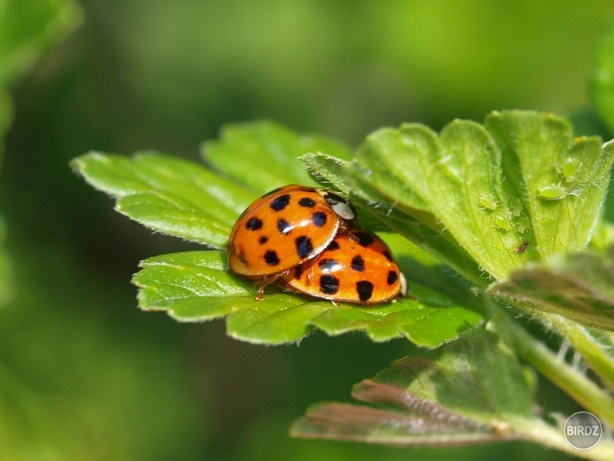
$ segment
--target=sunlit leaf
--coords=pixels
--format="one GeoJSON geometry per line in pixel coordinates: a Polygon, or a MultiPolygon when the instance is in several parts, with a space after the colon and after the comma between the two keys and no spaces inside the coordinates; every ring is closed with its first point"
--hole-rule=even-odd
{"type": "MultiPolygon", "coordinates": [[[[159,256],[144,261],[134,281],[139,288],[139,304],[142,309],[165,310],[179,321],[201,321],[227,317],[228,334],[252,342],[274,344],[297,341],[316,327],[333,336],[352,331],[363,331],[376,342],[404,336],[420,346],[434,347],[451,340],[480,321],[479,306],[462,304],[463,295],[441,294],[432,286],[449,287],[456,285],[453,280],[441,281],[438,276],[420,279],[426,272],[411,257],[403,257],[404,245],[398,238],[394,249],[407,265],[418,273],[416,282],[409,273],[412,294],[416,297],[385,305],[364,308],[346,304],[335,305],[330,302],[282,292],[274,287],[267,287],[264,302],[256,302],[256,285],[228,272],[224,252],[194,252],[159,256]]],[[[157,231],[203,243],[213,247],[223,248],[232,226],[241,212],[255,197],[253,193],[195,163],[156,153],[137,153],[131,158],[91,152],[74,160],[72,166],[91,184],[117,198],[117,210],[157,231]]],[[[254,134],[246,126],[242,131],[254,134]]]]}
{"type": "Polygon", "coordinates": [[[511,255],[502,250],[516,246],[523,240],[521,236],[502,228],[507,209],[501,183],[500,170],[500,156],[494,143],[484,128],[476,123],[456,121],[445,127],[440,136],[422,125],[410,124],[404,125],[399,129],[383,129],[372,134],[358,151],[355,163],[351,165],[350,172],[354,177],[358,176],[357,183],[365,182],[384,196],[390,204],[390,208],[397,207],[402,211],[421,220],[427,219],[426,224],[441,235],[441,239],[451,241],[455,240],[493,276],[504,270],[511,255]]]}
{"type": "Polygon", "coordinates": [[[251,192],[217,175],[197,164],[174,157],[153,153],[137,153],[131,158],[94,152],[74,159],[72,165],[90,184],[116,198],[118,211],[156,231],[220,248],[224,247],[231,229],[237,217],[256,196],[251,192]]]}
{"type": "Polygon", "coordinates": [[[303,296],[285,293],[273,287],[267,287],[263,301],[256,301],[257,288],[253,283],[229,274],[226,269],[225,253],[212,251],[178,253],[149,258],[141,264],[142,270],[134,277],[134,282],[139,288],[139,306],[146,310],[165,310],[178,321],[195,322],[227,317],[227,331],[232,337],[256,343],[276,344],[298,341],[316,327],[330,335],[336,335],[352,331],[364,331],[373,341],[384,341],[404,336],[419,346],[435,347],[456,337],[480,321],[482,317],[472,309],[458,305],[455,301],[443,295],[434,295],[430,302],[427,287],[417,287],[417,291],[424,294],[424,300],[405,299],[396,303],[367,307],[345,304],[335,305],[328,301],[318,301],[303,296]]]}
{"type": "Polygon", "coordinates": [[[614,145],[602,146],[599,138],[573,138],[571,128],[565,120],[551,115],[532,112],[511,111],[489,114],[484,125],[468,121],[453,121],[438,134],[420,124],[406,124],[397,129],[387,128],[372,133],[358,150],[356,159],[349,163],[346,172],[353,187],[352,193],[392,228],[422,245],[475,283],[484,286],[490,277],[501,280],[530,260],[547,259],[558,253],[582,248],[587,245],[598,220],[614,155],[614,145]],[[452,251],[443,251],[447,245],[452,251]]]}
{"type": "Polygon", "coordinates": [[[277,187],[289,184],[316,184],[306,171],[301,163],[297,158],[311,151],[324,151],[345,159],[350,157],[349,149],[342,143],[316,135],[300,135],[286,128],[271,122],[264,121],[245,124],[228,125],[223,128],[219,140],[205,142],[202,147],[202,155],[207,163],[227,174],[261,194],[265,193],[277,187]]]}
{"type": "Polygon", "coordinates": [[[322,153],[310,152],[300,157],[300,158],[310,174],[321,184],[330,189],[334,189],[349,196],[351,192],[351,188],[344,182],[346,175],[347,160],[322,153]]]}
{"type": "Polygon", "coordinates": [[[392,229],[452,267],[479,285],[483,279],[483,272],[470,257],[453,239],[448,233],[441,229],[434,230],[423,223],[433,223],[437,220],[431,213],[414,210],[411,215],[400,210],[366,181],[371,177],[371,172],[364,170],[362,174],[348,176],[348,162],[320,153],[310,153],[301,158],[312,175],[325,184],[348,195],[354,204],[362,209],[359,215],[360,222],[370,228],[381,230],[388,230],[392,229]]]}
{"type": "MultiPolygon", "coordinates": [[[[474,122],[454,121],[438,134],[423,126],[411,124],[375,132],[359,150],[356,159],[348,161],[325,154],[309,153],[301,155],[312,176],[350,196],[369,225],[376,219],[464,274],[473,283],[484,287],[492,278],[499,279],[530,261],[549,258],[558,251],[587,244],[595,226],[614,150],[607,146],[601,150],[596,138],[571,139],[569,124],[556,117],[529,112],[508,112],[489,115],[485,127],[474,122]],[[549,161],[538,161],[533,156],[544,157],[549,161]],[[546,187],[556,181],[557,187],[546,187]]],[[[421,346],[436,347],[455,338],[480,321],[482,307],[466,286],[458,286],[449,275],[441,279],[441,268],[435,270],[416,263],[402,238],[392,246],[410,283],[410,297],[395,303],[366,307],[318,301],[268,287],[265,302],[255,302],[255,285],[228,274],[222,253],[190,253],[183,257],[171,254],[147,260],[134,282],[140,287],[140,306],[145,309],[164,309],[181,321],[199,321],[226,316],[229,334],[249,341],[273,344],[298,340],[316,327],[332,335],[361,330],[376,342],[403,336],[421,346]],[[213,257],[217,264],[209,267],[213,257]]],[[[297,146],[316,148],[316,143],[267,122],[229,127],[220,141],[207,144],[205,158],[222,172],[217,173],[194,163],[154,153],[138,153],[132,158],[92,153],[76,159],[72,164],[91,184],[117,198],[117,210],[155,230],[199,242],[215,248],[224,248],[231,228],[240,213],[270,181],[247,172],[265,172],[278,178],[276,184],[301,181],[302,167],[294,152],[297,146]],[[244,173],[249,189],[238,185],[240,175],[244,173]]]]}
{"type": "Polygon", "coordinates": [[[614,156],[614,143],[604,144],[599,137],[586,137],[574,138],[570,125],[566,120],[556,116],[531,112],[513,112],[509,113],[493,113],[486,118],[486,126],[495,138],[503,153],[503,166],[508,188],[506,192],[510,197],[515,192],[515,201],[522,201],[522,208],[514,209],[512,226],[524,229],[525,224],[530,223],[533,235],[525,234],[527,245],[524,253],[532,254],[536,250],[542,260],[561,253],[581,249],[587,246],[599,221],[601,208],[604,202],[614,156]]]}

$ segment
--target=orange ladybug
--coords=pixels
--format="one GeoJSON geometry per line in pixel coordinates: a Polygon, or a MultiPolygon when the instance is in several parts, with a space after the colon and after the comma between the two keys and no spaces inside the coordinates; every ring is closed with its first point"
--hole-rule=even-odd
{"type": "Polygon", "coordinates": [[[340,229],[355,219],[355,211],[348,201],[334,193],[321,189],[298,185],[287,185],[274,190],[256,200],[239,217],[232,230],[227,244],[229,267],[231,271],[251,279],[261,281],[261,288],[277,278],[286,271],[317,256],[328,246],[340,229]]]}
{"type": "Polygon", "coordinates": [[[298,185],[288,185],[274,190],[253,202],[240,216],[232,229],[227,245],[229,269],[233,272],[258,282],[259,287],[257,299],[262,301],[264,286],[274,283],[290,291],[337,302],[348,302],[366,305],[387,302],[403,296],[406,290],[406,281],[388,247],[381,239],[374,234],[357,226],[355,210],[349,202],[338,195],[326,190],[298,185]]]}
{"type": "Polygon", "coordinates": [[[341,302],[359,303],[365,305],[387,302],[403,296],[406,290],[406,280],[388,246],[376,235],[357,226],[340,232],[317,257],[293,268],[279,280],[279,284],[293,291],[320,298],[341,302]]]}

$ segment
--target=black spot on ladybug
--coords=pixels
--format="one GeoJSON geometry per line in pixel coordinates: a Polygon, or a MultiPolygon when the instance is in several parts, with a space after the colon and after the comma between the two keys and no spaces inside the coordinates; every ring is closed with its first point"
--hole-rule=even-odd
{"type": "Polygon", "coordinates": [[[363,280],[356,283],[356,287],[359,298],[362,301],[368,301],[372,296],[374,286],[371,282],[363,280]]]}
{"type": "Polygon", "coordinates": [[[271,266],[275,266],[279,264],[280,261],[278,256],[276,252],[272,250],[267,250],[264,256],[264,259],[267,264],[271,266]]]}
{"type": "Polygon", "coordinates": [[[277,223],[277,227],[280,232],[285,235],[289,234],[292,230],[292,228],[290,224],[284,219],[279,219],[277,223]]]}
{"type": "Polygon", "coordinates": [[[359,255],[357,255],[352,258],[351,265],[351,267],[353,270],[361,272],[365,270],[365,264],[364,259],[359,255]]]}
{"type": "Polygon", "coordinates": [[[314,212],[312,216],[312,221],[315,226],[320,227],[324,226],[327,220],[327,216],[325,213],[321,212],[314,212]]]}
{"type": "Polygon", "coordinates": [[[270,208],[274,210],[275,211],[280,211],[284,209],[289,203],[290,199],[290,194],[285,194],[275,198],[270,204],[270,208]]]}
{"type": "Polygon", "coordinates": [[[389,271],[387,277],[387,284],[389,285],[393,285],[398,279],[398,274],[394,271],[389,271]]]}
{"type": "Polygon", "coordinates": [[[295,239],[295,243],[298,255],[301,259],[305,258],[310,255],[313,251],[313,246],[310,238],[306,236],[300,236],[295,239]]]}
{"type": "Polygon", "coordinates": [[[324,293],[329,295],[333,295],[338,292],[339,288],[339,279],[329,274],[325,274],[320,277],[320,291],[324,293]]]}
{"type": "Polygon", "coordinates": [[[262,245],[267,243],[269,239],[265,236],[261,236],[259,239],[259,243],[262,245]]]}
{"type": "Polygon", "coordinates": [[[387,260],[391,262],[393,262],[393,258],[391,254],[388,250],[385,250],[383,253],[387,260]]]}
{"type": "Polygon", "coordinates": [[[302,265],[299,265],[294,268],[294,279],[299,280],[304,270],[302,265]]]}
{"type": "Polygon", "coordinates": [[[326,258],[321,260],[318,264],[321,269],[326,270],[331,270],[340,265],[339,264],[335,259],[330,258],[326,258]]]}
{"type": "Polygon", "coordinates": [[[255,231],[261,229],[263,225],[263,221],[257,217],[253,217],[248,220],[246,224],[246,228],[251,231],[255,231]]]}
{"type": "Polygon", "coordinates": [[[308,197],[304,197],[299,200],[299,206],[307,208],[312,208],[315,206],[316,202],[312,199],[308,197]]]}
{"type": "Polygon", "coordinates": [[[374,236],[371,234],[372,233],[359,231],[354,233],[354,235],[357,239],[360,246],[367,247],[372,244],[374,240],[374,236]]]}
{"type": "Polygon", "coordinates": [[[326,251],[334,251],[340,249],[340,247],[339,243],[335,240],[334,240],[330,242],[326,249],[326,251]]]}

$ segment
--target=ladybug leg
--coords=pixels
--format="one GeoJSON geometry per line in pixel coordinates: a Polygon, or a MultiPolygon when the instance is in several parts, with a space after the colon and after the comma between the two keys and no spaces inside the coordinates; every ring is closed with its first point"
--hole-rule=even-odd
{"type": "Polygon", "coordinates": [[[261,285],[259,284],[258,288],[258,292],[256,298],[257,301],[262,302],[263,300],[264,295],[264,291],[265,285],[261,285]]]}
{"type": "Polygon", "coordinates": [[[290,271],[283,271],[283,272],[266,277],[257,282],[258,288],[256,299],[257,301],[262,302],[264,298],[264,290],[266,286],[275,282],[280,278],[286,275],[290,271]]]}

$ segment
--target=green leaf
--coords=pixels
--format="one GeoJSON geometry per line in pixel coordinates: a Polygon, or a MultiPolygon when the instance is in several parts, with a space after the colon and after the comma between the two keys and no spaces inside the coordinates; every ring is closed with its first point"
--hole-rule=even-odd
{"type": "Polygon", "coordinates": [[[227,125],[222,130],[220,140],[205,142],[202,147],[202,155],[207,163],[257,192],[263,194],[279,186],[290,184],[299,184],[316,185],[297,158],[308,152],[321,150],[332,153],[341,158],[350,158],[350,151],[346,146],[338,142],[320,136],[308,135],[300,135],[286,128],[268,121],[243,124],[227,125]]]}
{"type": "MultiPolygon", "coordinates": [[[[360,197],[353,196],[352,186],[345,181],[347,175],[346,170],[349,161],[343,160],[323,153],[319,153],[310,152],[300,157],[310,175],[319,183],[328,189],[337,191],[350,198],[353,204],[361,208],[360,213],[358,217],[360,225],[369,229],[376,231],[390,231],[391,227],[385,223],[387,216],[383,217],[379,216],[379,211],[371,207],[360,197]]],[[[411,220],[411,218],[404,216],[406,218],[411,220]]]]}
{"type": "Polygon", "coordinates": [[[366,143],[358,150],[356,163],[350,171],[354,177],[366,178],[370,185],[404,212],[419,219],[449,242],[455,241],[493,276],[502,275],[513,258],[511,250],[523,241],[523,236],[516,234],[506,222],[507,211],[500,178],[500,156],[494,143],[484,128],[476,123],[457,121],[445,126],[440,136],[424,126],[413,124],[404,125],[399,129],[383,129],[369,136],[366,143]]]}
{"type": "Polygon", "coordinates": [[[350,187],[344,183],[346,174],[345,170],[347,166],[347,161],[327,154],[310,152],[300,157],[310,175],[326,188],[335,190],[349,196],[351,192],[350,187]]]}
{"type": "Polygon", "coordinates": [[[256,301],[257,289],[253,283],[227,273],[225,254],[220,251],[178,253],[150,258],[141,264],[142,270],[134,277],[134,282],[139,288],[139,306],[146,310],[165,310],[175,319],[188,322],[205,321],[227,316],[227,333],[236,338],[255,343],[278,344],[297,341],[317,327],[331,336],[351,331],[364,331],[373,341],[384,341],[399,337],[405,337],[420,346],[434,347],[451,340],[480,321],[482,316],[469,308],[460,306],[452,299],[440,294],[428,298],[429,289],[425,285],[417,289],[426,299],[420,302],[410,299],[384,305],[366,307],[344,304],[335,305],[328,301],[315,301],[307,297],[281,292],[276,287],[267,287],[263,302],[256,301]]]}
{"type": "MultiPolygon", "coordinates": [[[[532,365],[584,408],[594,413],[606,424],[610,425],[614,424],[614,401],[608,389],[604,389],[580,368],[576,362],[577,357],[574,352],[574,360],[570,363],[566,362],[563,349],[556,355],[543,343],[528,333],[520,324],[513,320],[500,309],[488,322],[488,328],[497,332],[518,355],[532,365]]],[[[606,347],[611,350],[611,338],[603,334],[594,336],[580,325],[557,315],[551,315],[546,318],[553,326],[583,357],[588,365],[599,375],[605,385],[613,386],[614,380],[614,370],[611,355],[607,352],[606,347]]]]}
{"type": "Polygon", "coordinates": [[[148,152],[137,153],[131,158],[94,152],[74,159],[71,164],[73,168],[85,178],[88,183],[116,198],[118,211],[156,231],[219,248],[224,247],[232,227],[239,214],[256,198],[254,194],[194,163],[174,157],[148,152]]]}
{"type": "Polygon", "coordinates": [[[487,293],[497,296],[539,319],[549,327],[561,333],[566,340],[580,353],[589,367],[610,387],[614,386],[614,365],[611,352],[611,340],[605,335],[582,327],[582,325],[609,332],[614,331],[614,247],[609,247],[605,252],[598,252],[594,250],[568,254],[553,258],[546,263],[532,264],[521,270],[512,273],[508,279],[496,283],[487,289],[487,293]],[[602,341],[601,336],[605,336],[606,342],[602,341]]]}
{"type": "Polygon", "coordinates": [[[610,131],[614,132],[614,21],[611,21],[604,34],[597,48],[595,64],[592,77],[591,86],[591,95],[595,106],[598,113],[609,126],[610,131]]]}
{"type": "Polygon", "coordinates": [[[451,340],[480,321],[480,315],[465,308],[453,305],[443,306],[434,306],[427,303],[419,303],[409,300],[404,300],[385,307],[376,307],[368,309],[359,309],[354,306],[343,306],[325,311],[316,318],[312,320],[312,324],[331,335],[335,335],[358,330],[365,330],[372,341],[378,342],[385,341],[398,337],[405,337],[416,345],[433,348],[451,340]]]}
{"type": "MultiPolygon", "coordinates": [[[[534,441],[569,453],[578,454],[564,439],[562,428],[549,425],[534,413],[531,382],[513,354],[495,335],[475,328],[456,341],[437,350],[431,357],[407,357],[398,361],[376,375],[374,379],[366,380],[354,387],[353,397],[369,405],[332,403],[316,405],[304,417],[295,422],[291,430],[292,435],[298,437],[361,441],[399,446],[410,445],[447,445],[517,439],[534,441]]],[[[614,446],[610,441],[594,447],[600,451],[594,459],[604,459],[614,453],[614,446]]]]}
{"type": "Polygon", "coordinates": [[[526,375],[512,352],[504,347],[496,335],[476,328],[455,342],[436,352],[433,362],[422,362],[421,358],[411,358],[397,362],[391,367],[377,374],[375,380],[380,383],[401,388],[423,400],[433,401],[450,410],[474,421],[489,424],[494,420],[503,421],[507,419],[529,418],[533,416],[532,392],[526,375]]]}
{"type": "MultiPolygon", "coordinates": [[[[432,254],[477,284],[483,283],[483,272],[477,267],[475,263],[450,236],[441,230],[435,231],[408,214],[401,211],[392,204],[376,190],[361,179],[371,177],[371,172],[367,171],[348,178],[346,169],[352,164],[321,153],[310,153],[301,158],[312,175],[320,182],[349,196],[354,204],[360,208],[359,221],[367,228],[379,230],[393,230],[399,233],[416,245],[432,254]]],[[[424,221],[430,223],[435,222],[435,217],[431,214],[415,210],[412,214],[424,221]]]]}
{"type": "Polygon", "coordinates": [[[524,211],[515,224],[523,226],[527,215],[534,235],[526,234],[526,239],[539,253],[542,260],[558,254],[581,249],[587,246],[599,221],[601,208],[605,199],[614,155],[614,143],[604,145],[599,137],[586,137],[574,138],[570,125],[566,120],[555,116],[530,112],[514,112],[510,113],[493,113],[487,117],[486,126],[493,134],[503,152],[505,176],[516,191],[517,199],[522,200],[524,211]]]}
{"type": "MultiPolygon", "coordinates": [[[[371,134],[357,152],[356,159],[347,164],[346,175],[359,204],[367,207],[390,227],[417,242],[478,285],[485,286],[489,277],[500,280],[529,261],[549,258],[558,253],[582,248],[587,245],[598,220],[614,158],[614,144],[602,146],[599,138],[573,138],[570,125],[563,119],[551,115],[525,111],[511,111],[489,114],[484,125],[469,121],[455,121],[447,125],[439,135],[423,125],[406,123],[397,129],[386,128],[371,134]]],[[[337,173],[330,176],[333,181],[342,176],[337,173]]]]}
{"type": "Polygon", "coordinates": [[[588,326],[614,332],[614,247],[610,247],[605,253],[587,251],[562,255],[542,264],[532,264],[521,270],[513,272],[508,279],[493,284],[487,291],[490,294],[497,296],[522,308],[529,308],[561,315],[588,326]]]}
{"type": "MultiPolygon", "coordinates": [[[[256,287],[253,283],[228,273],[224,252],[198,252],[160,256],[146,260],[133,282],[140,288],[139,304],[142,309],[165,310],[179,321],[201,321],[226,317],[228,332],[231,336],[253,342],[273,344],[297,341],[316,327],[331,335],[354,331],[364,331],[376,342],[404,336],[422,347],[435,347],[454,338],[482,320],[480,304],[466,305],[467,299],[474,299],[472,295],[457,295],[469,289],[447,276],[436,275],[441,269],[424,269],[424,254],[418,255],[422,263],[415,262],[416,254],[407,251],[405,241],[397,239],[393,247],[406,265],[419,274],[415,281],[410,279],[414,299],[410,298],[391,304],[363,308],[353,305],[333,303],[281,292],[276,287],[268,287],[264,302],[256,301],[256,287]],[[436,285],[445,290],[442,294],[437,291],[436,285]],[[433,278],[423,277],[430,272],[433,278]],[[456,286],[458,292],[449,289],[456,286]]],[[[116,198],[118,211],[157,231],[203,243],[211,247],[224,248],[226,240],[237,217],[256,197],[254,193],[239,186],[233,181],[191,162],[156,153],[137,153],[131,158],[93,152],[75,159],[71,164],[90,184],[116,198]]],[[[279,155],[290,150],[273,138],[280,128],[265,124],[243,125],[239,131],[230,129],[225,141],[217,147],[240,149],[235,154],[242,155],[248,151],[246,144],[236,140],[258,139],[263,128],[274,129],[268,150],[279,155]]],[[[246,164],[271,157],[264,149],[257,148],[258,158],[246,155],[246,164]]],[[[301,163],[291,156],[287,156],[286,162],[301,163]]],[[[254,182],[252,188],[265,187],[254,182]]],[[[250,171],[260,171],[253,164],[250,171]]],[[[303,139],[285,134],[295,140],[303,139]]]]}

